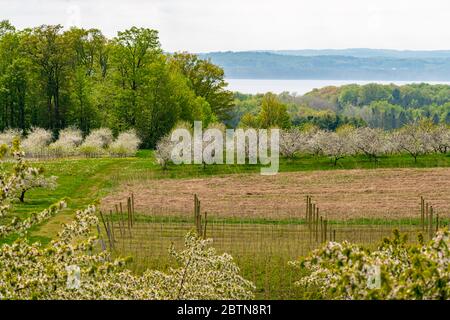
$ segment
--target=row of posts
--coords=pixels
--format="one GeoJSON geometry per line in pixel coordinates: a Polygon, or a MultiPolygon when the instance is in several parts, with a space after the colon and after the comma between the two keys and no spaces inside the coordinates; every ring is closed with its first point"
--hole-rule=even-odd
{"type": "MultiPolygon", "coordinates": [[[[127,199],[126,208],[125,212],[122,202],[115,205],[114,214],[113,216],[113,210],[109,210],[109,214],[104,213],[100,210],[100,216],[105,230],[109,245],[110,250],[115,249],[116,235],[115,227],[117,224],[121,239],[127,237],[132,238],[132,227],[134,226],[135,220],[134,194],[132,193],[127,199]],[[115,216],[117,218],[112,218],[115,216]]],[[[102,241],[102,249],[105,250],[105,245],[102,241]]],[[[98,231],[100,235],[100,228],[101,227],[97,226],[98,231]]]]}
{"type": "Polygon", "coordinates": [[[428,232],[430,238],[432,238],[435,232],[439,231],[438,230],[440,225],[439,214],[434,212],[434,207],[427,202],[426,202],[423,196],[422,195],[420,200],[421,212],[421,217],[420,221],[421,225],[421,228],[423,232],[428,232]],[[433,223],[435,223],[434,227],[433,223]]]}
{"type": "Polygon", "coordinates": [[[325,242],[328,240],[332,241],[336,241],[336,230],[331,228],[331,226],[329,226],[328,219],[320,215],[318,206],[312,202],[312,197],[307,194],[306,199],[305,219],[310,235],[310,240],[318,242],[325,242]]]}

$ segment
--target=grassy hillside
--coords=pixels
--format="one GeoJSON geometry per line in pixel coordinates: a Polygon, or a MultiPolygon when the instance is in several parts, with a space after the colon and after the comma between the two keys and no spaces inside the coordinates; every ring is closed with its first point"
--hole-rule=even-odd
{"type": "MultiPolygon", "coordinates": [[[[19,214],[25,214],[39,211],[62,198],[68,198],[70,208],[43,225],[35,228],[32,233],[32,237],[39,236],[40,240],[48,241],[60,229],[60,224],[69,221],[74,210],[83,207],[105,196],[115,188],[128,181],[145,181],[155,179],[173,179],[218,176],[246,173],[259,173],[259,165],[211,165],[204,168],[200,165],[191,165],[171,166],[167,171],[163,171],[155,162],[152,151],[142,149],[135,158],[68,159],[54,160],[38,163],[44,167],[47,175],[54,175],[58,177],[58,187],[54,191],[43,189],[32,190],[26,194],[24,204],[15,203],[15,211],[19,214]]],[[[308,171],[319,170],[358,169],[395,168],[411,168],[450,167],[450,155],[433,154],[421,157],[416,164],[408,155],[399,155],[382,157],[377,163],[369,161],[364,157],[350,157],[341,159],[335,167],[327,157],[304,156],[294,159],[280,159],[280,172],[308,171]]],[[[6,241],[12,241],[12,237],[6,241]]]]}

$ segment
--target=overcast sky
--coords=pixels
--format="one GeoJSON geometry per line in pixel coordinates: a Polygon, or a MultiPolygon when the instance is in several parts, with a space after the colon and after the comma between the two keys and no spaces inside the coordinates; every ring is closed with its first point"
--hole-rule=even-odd
{"type": "Polygon", "coordinates": [[[58,24],[100,28],[107,36],[114,36],[116,32],[134,25],[159,29],[162,46],[167,51],[177,51],[184,50],[195,52],[237,50],[349,48],[355,47],[428,50],[439,49],[450,49],[450,0],[308,0],[126,0],[0,0],[0,20],[7,19],[20,28],[28,27],[44,24],[58,24]]]}

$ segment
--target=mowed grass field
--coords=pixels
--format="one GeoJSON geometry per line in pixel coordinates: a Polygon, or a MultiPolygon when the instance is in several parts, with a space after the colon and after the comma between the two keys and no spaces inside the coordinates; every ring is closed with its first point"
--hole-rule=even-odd
{"type": "MultiPolygon", "coordinates": [[[[201,201],[202,212],[208,211],[207,235],[212,238],[218,251],[232,254],[245,276],[257,284],[257,298],[277,299],[286,298],[315,298],[314,291],[305,291],[292,285],[298,274],[288,266],[287,261],[301,257],[319,244],[311,239],[304,222],[305,194],[311,195],[336,232],[336,240],[349,240],[372,245],[398,228],[406,232],[413,240],[419,231],[419,195],[423,196],[436,207],[444,223],[450,215],[450,155],[429,155],[420,157],[416,164],[408,155],[384,157],[374,164],[361,156],[341,159],[336,167],[325,157],[300,157],[292,160],[280,159],[280,174],[271,177],[259,175],[259,167],[255,165],[210,165],[205,168],[199,165],[170,166],[165,172],[155,163],[152,151],[143,150],[135,158],[63,159],[35,163],[45,168],[46,174],[58,176],[58,187],[53,191],[40,189],[27,192],[24,204],[15,204],[16,213],[23,216],[43,209],[62,198],[67,198],[69,207],[48,221],[32,229],[29,238],[47,243],[56,236],[62,224],[70,221],[75,210],[97,202],[105,212],[134,192],[136,208],[136,223],[132,231],[132,237],[121,236],[116,224],[115,254],[134,258],[129,267],[138,272],[150,267],[164,269],[172,262],[167,254],[171,243],[181,247],[184,233],[193,228],[193,194],[197,194],[201,201]]],[[[15,240],[13,236],[0,241],[9,242],[15,240]]]]}

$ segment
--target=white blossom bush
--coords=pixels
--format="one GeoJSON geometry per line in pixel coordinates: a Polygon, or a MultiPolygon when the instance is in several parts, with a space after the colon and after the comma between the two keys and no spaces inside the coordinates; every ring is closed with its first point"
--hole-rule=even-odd
{"type": "Polygon", "coordinates": [[[405,152],[414,158],[414,161],[417,162],[417,158],[421,155],[427,154],[432,151],[432,139],[431,130],[419,124],[410,124],[405,126],[391,135],[391,140],[394,145],[396,145],[399,152],[405,152]]]}
{"type": "Polygon", "coordinates": [[[331,158],[334,163],[346,156],[351,156],[357,154],[362,154],[368,157],[370,160],[377,161],[380,156],[388,154],[397,154],[406,153],[412,156],[416,162],[419,156],[432,152],[439,153],[446,153],[450,151],[450,128],[445,125],[435,126],[425,121],[409,125],[395,131],[389,132],[376,128],[362,127],[356,129],[350,126],[345,126],[338,128],[335,132],[320,130],[316,128],[306,131],[299,131],[295,128],[281,131],[280,136],[280,154],[285,157],[291,158],[298,154],[325,155],[331,158]]]}
{"type": "Polygon", "coordinates": [[[59,136],[57,140],[49,145],[49,150],[51,155],[58,157],[75,154],[76,149],[83,141],[82,131],[74,127],[69,127],[64,129],[59,132],[59,136]]]}
{"type": "Polygon", "coordinates": [[[84,141],[80,147],[79,147],[78,151],[82,154],[89,157],[104,154],[106,153],[106,148],[111,144],[113,140],[113,136],[112,131],[108,128],[99,128],[91,131],[86,137],[84,141]]]}
{"type": "MultiPolygon", "coordinates": [[[[9,152],[14,161],[11,170],[0,169],[0,217],[6,217],[11,208],[11,201],[18,198],[23,200],[25,192],[33,188],[47,186],[54,183],[55,177],[47,179],[42,176],[42,169],[33,167],[24,159],[24,153],[20,149],[19,139],[15,138],[10,149],[5,145],[0,146],[0,160],[9,152]]],[[[18,233],[22,234],[34,225],[47,219],[65,207],[65,201],[60,201],[47,209],[39,213],[34,213],[26,219],[22,219],[21,217],[15,216],[8,222],[0,226],[0,238],[7,236],[14,233],[18,233]]]]}
{"type": "Polygon", "coordinates": [[[13,129],[9,128],[11,129],[7,129],[0,133],[0,145],[4,144],[8,146],[9,147],[11,147],[12,143],[15,138],[19,138],[19,140],[22,136],[22,134],[20,130],[18,129],[13,129]]]}
{"type": "Polygon", "coordinates": [[[155,158],[157,163],[165,170],[166,170],[169,164],[172,160],[172,151],[175,144],[175,143],[171,141],[171,136],[167,135],[166,135],[159,140],[156,146],[155,153],[155,158]]]}
{"type": "Polygon", "coordinates": [[[54,190],[57,186],[57,181],[56,183],[57,177],[55,176],[45,177],[43,168],[33,168],[23,173],[21,185],[17,193],[17,198],[21,201],[19,202],[24,202],[26,192],[33,189],[38,188],[45,188],[50,190],[54,190]]]}
{"type": "Polygon", "coordinates": [[[385,131],[377,128],[362,127],[354,130],[350,137],[350,142],[355,152],[362,154],[366,156],[371,160],[377,161],[378,157],[382,155],[389,149],[385,131]]]}
{"type": "Polygon", "coordinates": [[[282,130],[280,135],[279,150],[281,155],[290,158],[294,158],[296,154],[302,151],[306,150],[308,141],[308,136],[296,128],[286,130],[282,130]]]}
{"type": "Polygon", "coordinates": [[[185,249],[179,252],[175,250],[173,246],[170,249],[170,255],[177,261],[178,265],[176,268],[170,268],[168,272],[164,273],[157,271],[147,271],[144,276],[159,284],[162,288],[167,288],[161,291],[159,298],[164,299],[215,299],[249,299],[253,298],[254,285],[250,281],[246,280],[239,275],[240,270],[233,260],[232,256],[226,253],[219,255],[214,248],[210,247],[212,239],[203,240],[197,236],[194,232],[189,232],[185,238],[185,249]]]}
{"type": "Polygon", "coordinates": [[[326,138],[327,134],[328,133],[322,130],[318,130],[310,134],[309,137],[307,144],[307,153],[309,153],[315,156],[317,156],[321,154],[323,154],[323,142],[326,138]]]}
{"type": "MultiPolygon", "coordinates": [[[[95,206],[90,206],[84,210],[77,211],[72,222],[63,226],[56,239],[46,246],[38,242],[30,243],[26,237],[27,230],[51,217],[67,206],[63,200],[50,207],[23,220],[15,216],[10,223],[0,225],[0,238],[16,233],[19,237],[13,244],[0,244],[0,299],[224,299],[249,299],[253,297],[254,285],[239,275],[239,269],[229,254],[217,254],[215,250],[209,247],[211,240],[203,240],[194,233],[187,233],[185,240],[185,249],[178,252],[172,247],[169,252],[178,263],[166,273],[149,269],[141,275],[137,275],[126,269],[126,259],[113,259],[108,251],[102,251],[97,247],[98,239],[90,234],[92,230],[100,227],[95,206]]],[[[10,202],[26,182],[26,173],[35,169],[23,160],[23,152],[20,151],[18,138],[13,143],[11,152],[18,160],[12,170],[0,170],[0,205],[2,217],[11,212],[10,202]]],[[[4,156],[9,149],[3,144],[0,148],[0,154],[4,156]]]]}
{"type": "Polygon", "coordinates": [[[444,154],[447,153],[450,149],[450,130],[447,126],[443,125],[439,125],[432,128],[430,134],[430,139],[431,147],[435,153],[439,152],[444,154]]]}
{"type": "Polygon", "coordinates": [[[0,161],[9,152],[13,160],[13,166],[11,171],[2,170],[0,173],[0,186],[1,190],[0,203],[0,217],[4,215],[5,210],[9,209],[9,200],[14,199],[18,199],[22,202],[24,202],[25,193],[30,190],[36,188],[43,188],[54,189],[56,186],[56,176],[45,177],[43,168],[33,167],[24,158],[24,152],[20,150],[20,143],[17,137],[13,142],[11,148],[7,148],[6,145],[2,145],[0,152],[0,161]]]}
{"type": "Polygon", "coordinates": [[[438,232],[430,242],[425,244],[420,236],[418,245],[406,244],[406,237],[400,235],[399,231],[394,231],[394,237],[383,241],[377,249],[371,250],[345,241],[341,243],[331,242],[316,250],[303,260],[290,262],[292,266],[308,273],[297,281],[296,285],[320,291],[321,298],[332,299],[450,299],[450,234],[446,229],[438,232]],[[373,281],[375,276],[379,281],[373,281]]]}
{"type": "Polygon", "coordinates": [[[131,156],[136,153],[141,142],[134,129],[132,129],[127,131],[123,132],[118,135],[117,139],[112,142],[109,148],[110,155],[123,157],[126,156],[131,156]]]}
{"type": "Polygon", "coordinates": [[[0,225],[0,238],[3,238],[12,234],[18,234],[23,237],[27,231],[32,227],[45,221],[52,217],[66,207],[67,203],[63,200],[54,204],[48,208],[38,213],[33,213],[28,217],[22,220],[20,217],[16,216],[13,217],[11,222],[6,224],[0,225]]]}
{"type": "Polygon", "coordinates": [[[330,132],[326,132],[319,135],[316,135],[317,143],[320,147],[321,152],[330,158],[336,167],[338,160],[352,154],[352,148],[349,139],[348,135],[344,133],[330,132]]]}
{"type": "Polygon", "coordinates": [[[148,299],[249,299],[253,297],[254,285],[239,275],[239,269],[228,254],[217,254],[215,250],[209,247],[210,240],[202,240],[193,233],[187,233],[185,240],[185,249],[179,252],[171,248],[170,253],[179,263],[167,272],[148,270],[141,275],[136,275],[125,268],[126,260],[112,258],[108,251],[101,251],[95,248],[98,241],[96,237],[90,237],[90,230],[99,224],[94,205],[84,210],[77,211],[74,221],[64,226],[57,239],[52,241],[47,247],[37,243],[30,243],[24,239],[19,239],[11,245],[5,244],[0,247],[0,298],[8,299],[148,299]],[[70,285],[71,270],[79,269],[79,278],[75,287],[70,285]]]}
{"type": "Polygon", "coordinates": [[[43,128],[33,127],[30,131],[26,137],[22,142],[22,146],[25,152],[29,156],[39,156],[46,153],[48,145],[49,145],[53,138],[52,132],[43,128]]]}

